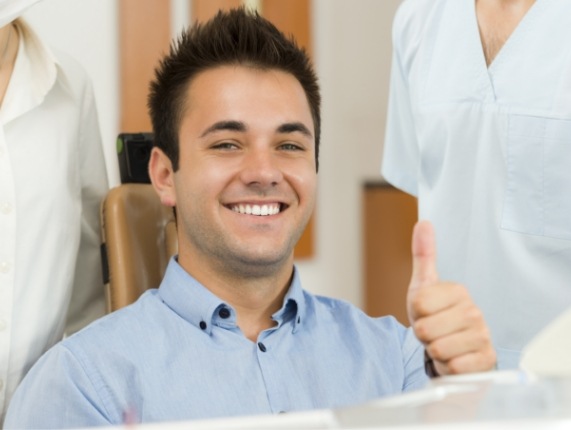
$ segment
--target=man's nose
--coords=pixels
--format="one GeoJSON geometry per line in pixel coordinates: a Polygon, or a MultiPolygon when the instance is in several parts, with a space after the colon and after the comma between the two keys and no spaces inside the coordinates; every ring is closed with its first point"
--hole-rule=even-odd
{"type": "Polygon", "coordinates": [[[245,155],[244,160],[243,167],[241,171],[241,180],[248,185],[257,185],[262,187],[275,186],[283,179],[283,174],[280,168],[279,161],[274,153],[268,149],[262,150],[251,150],[245,155]]]}

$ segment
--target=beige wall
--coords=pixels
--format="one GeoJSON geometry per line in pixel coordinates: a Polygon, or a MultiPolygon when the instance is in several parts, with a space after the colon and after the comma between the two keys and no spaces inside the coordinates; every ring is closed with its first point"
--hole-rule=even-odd
{"type": "Polygon", "coordinates": [[[391,21],[400,0],[314,0],[314,15],[315,55],[323,93],[323,132],[321,153],[320,186],[316,224],[317,242],[316,257],[313,261],[300,263],[303,278],[308,288],[318,293],[344,298],[358,305],[363,303],[362,186],[364,179],[377,178],[380,166],[384,130],[391,51],[391,21]]]}
{"type": "MultiPolygon", "coordinates": [[[[314,0],[314,55],[321,82],[323,97],[323,134],[321,151],[320,190],[316,219],[315,257],[308,261],[300,261],[299,265],[306,288],[317,293],[344,298],[358,305],[362,303],[363,276],[362,271],[362,184],[364,180],[378,177],[383,140],[390,59],[390,35],[392,18],[400,0],[314,0]]],[[[28,19],[48,42],[73,55],[86,67],[94,82],[111,183],[118,184],[118,177],[115,150],[115,138],[118,132],[118,76],[117,25],[116,0],[44,0],[25,14],[28,19]]],[[[174,25],[179,28],[187,22],[182,16],[186,9],[184,0],[172,0],[174,25]]]]}

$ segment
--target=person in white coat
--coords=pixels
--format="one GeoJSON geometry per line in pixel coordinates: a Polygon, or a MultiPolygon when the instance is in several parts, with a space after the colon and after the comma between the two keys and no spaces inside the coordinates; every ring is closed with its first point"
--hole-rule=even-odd
{"type": "Polygon", "coordinates": [[[401,4],[394,21],[393,35],[394,49],[388,119],[382,173],[389,182],[418,198],[420,218],[432,220],[438,237],[439,270],[443,277],[465,284],[489,321],[501,368],[517,367],[521,350],[542,328],[571,305],[571,46],[571,2],[555,0],[406,0],[401,4]]]}
{"type": "Polygon", "coordinates": [[[40,355],[62,338],[65,332],[75,331],[104,313],[104,301],[100,262],[98,207],[108,187],[98,122],[91,85],[83,69],[65,54],[52,52],[19,17],[25,8],[39,0],[3,0],[0,6],[0,336],[0,421],[16,386],[40,355]]]}

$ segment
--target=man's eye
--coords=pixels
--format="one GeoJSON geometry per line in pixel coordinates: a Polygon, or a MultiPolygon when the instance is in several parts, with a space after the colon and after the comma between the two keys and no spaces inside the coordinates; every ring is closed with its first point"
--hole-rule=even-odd
{"type": "Polygon", "coordinates": [[[212,146],[213,149],[228,150],[232,150],[237,148],[237,146],[235,143],[229,142],[220,142],[222,143],[218,143],[212,146]]]}
{"type": "Polygon", "coordinates": [[[291,143],[285,143],[281,145],[280,144],[280,149],[287,151],[302,151],[303,149],[303,147],[297,144],[291,143]]]}

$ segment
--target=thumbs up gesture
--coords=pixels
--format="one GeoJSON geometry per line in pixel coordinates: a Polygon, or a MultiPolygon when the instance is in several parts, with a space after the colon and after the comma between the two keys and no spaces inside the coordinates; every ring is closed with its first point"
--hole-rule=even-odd
{"type": "Polygon", "coordinates": [[[439,281],[436,265],[436,246],[432,225],[427,221],[420,221],[415,226],[412,239],[413,271],[407,297],[407,308],[409,320],[417,338],[424,344],[428,355],[433,361],[436,372],[441,375],[483,371],[492,369],[496,362],[496,355],[491,342],[489,331],[480,310],[471,299],[466,288],[460,284],[439,281]]]}

